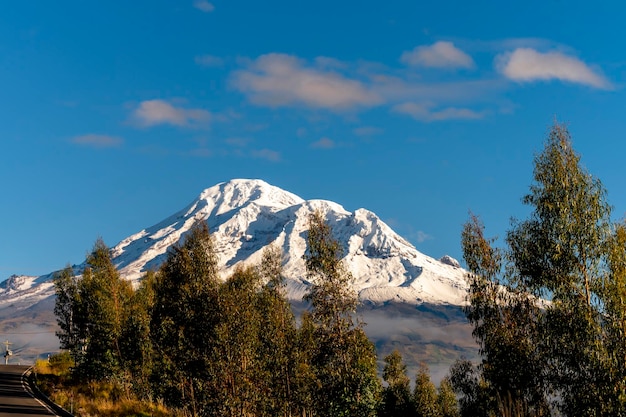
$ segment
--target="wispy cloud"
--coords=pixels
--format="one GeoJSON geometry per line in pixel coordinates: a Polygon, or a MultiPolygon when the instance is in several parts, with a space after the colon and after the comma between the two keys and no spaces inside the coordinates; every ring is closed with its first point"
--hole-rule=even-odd
{"type": "Polygon", "coordinates": [[[389,226],[398,231],[402,230],[402,236],[403,236],[410,241],[417,243],[422,243],[428,240],[432,240],[434,237],[421,230],[415,230],[412,226],[408,224],[404,224],[400,222],[395,218],[389,218],[384,220],[389,226]]]}
{"type": "Polygon", "coordinates": [[[263,159],[267,160],[271,162],[279,162],[281,159],[281,155],[279,152],[269,149],[261,149],[259,150],[254,150],[250,153],[252,157],[259,159],[263,159]]]}
{"type": "Polygon", "coordinates": [[[207,110],[196,108],[186,108],[178,106],[164,100],[155,99],[151,100],[142,101],[136,109],[132,112],[132,117],[137,124],[143,127],[150,127],[158,125],[172,125],[182,127],[190,127],[206,125],[212,120],[212,114],[207,110]]]}
{"type": "Polygon", "coordinates": [[[206,67],[222,67],[224,64],[224,60],[220,57],[208,54],[200,55],[195,57],[196,64],[206,67]]]}
{"type": "Polygon", "coordinates": [[[418,243],[422,243],[433,238],[432,236],[420,230],[419,230],[413,234],[412,238],[418,243]]]}
{"type": "Polygon", "coordinates": [[[599,72],[594,70],[584,62],[575,57],[559,52],[547,52],[543,53],[531,48],[518,48],[511,52],[496,57],[496,66],[503,75],[512,80],[522,82],[557,80],[581,84],[601,89],[611,89],[613,85],[599,72]]]}
{"type": "Polygon", "coordinates": [[[440,41],[428,46],[419,46],[410,51],[405,51],[400,58],[401,62],[411,66],[419,67],[446,68],[450,69],[455,68],[463,68],[470,69],[475,67],[473,59],[467,54],[458,48],[451,42],[440,41]]]}
{"type": "Polygon", "coordinates": [[[230,146],[242,148],[247,146],[251,141],[251,139],[238,137],[230,137],[232,138],[227,138],[225,141],[226,144],[230,146]]]}
{"type": "Polygon", "coordinates": [[[309,65],[303,60],[291,55],[281,54],[264,55],[249,63],[246,68],[237,71],[233,74],[231,82],[234,87],[246,95],[252,103],[274,107],[298,105],[314,108],[320,108],[336,111],[341,111],[361,107],[371,107],[384,101],[377,94],[369,89],[360,81],[348,78],[337,72],[313,65],[309,65]]]}
{"type": "Polygon", "coordinates": [[[317,141],[312,143],[310,146],[315,149],[332,149],[336,147],[337,146],[336,142],[331,139],[326,137],[322,137],[317,141]]]}
{"type": "Polygon", "coordinates": [[[364,126],[353,129],[354,134],[358,136],[372,136],[380,134],[383,132],[383,129],[375,127],[369,126],[364,126]]]}
{"type": "Polygon", "coordinates": [[[198,147],[187,152],[187,155],[200,158],[209,158],[214,156],[214,152],[210,149],[206,147],[198,147]]]}
{"type": "Polygon", "coordinates": [[[307,136],[308,132],[308,130],[307,129],[303,127],[299,127],[296,131],[296,136],[300,138],[303,138],[307,136]]]}
{"type": "Polygon", "coordinates": [[[484,112],[478,112],[468,108],[449,107],[438,109],[433,109],[431,105],[425,104],[421,104],[410,102],[406,102],[392,107],[394,112],[406,114],[417,120],[428,122],[458,119],[472,120],[473,119],[480,119],[484,117],[484,112]]]}
{"type": "Polygon", "coordinates": [[[117,147],[121,145],[123,141],[120,137],[98,134],[87,134],[83,135],[77,136],[71,139],[71,142],[75,144],[97,148],[106,148],[117,147]]]}
{"type": "Polygon", "coordinates": [[[242,158],[249,158],[260,159],[275,163],[281,161],[282,157],[281,153],[275,150],[267,148],[256,148],[254,145],[255,140],[253,138],[245,137],[231,137],[224,140],[223,143],[227,146],[220,151],[220,155],[225,156],[232,156],[242,158]]]}
{"type": "Polygon", "coordinates": [[[208,13],[212,12],[215,8],[214,5],[206,0],[194,0],[193,5],[193,7],[203,12],[208,13]]]}

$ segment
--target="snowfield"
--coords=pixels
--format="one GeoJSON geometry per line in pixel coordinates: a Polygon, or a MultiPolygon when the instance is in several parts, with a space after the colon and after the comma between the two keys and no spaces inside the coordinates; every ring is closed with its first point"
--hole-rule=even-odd
{"type": "MultiPolygon", "coordinates": [[[[453,258],[446,256],[439,260],[426,256],[397,234],[374,213],[365,209],[349,212],[337,203],[323,200],[304,200],[293,194],[259,180],[236,179],[207,188],[188,206],[157,224],[131,235],[112,248],[113,261],[122,275],[136,285],[148,270],[157,270],[167,256],[168,248],[180,241],[196,221],[207,221],[214,238],[223,278],[227,276],[238,263],[258,263],[265,247],[271,243],[282,249],[288,297],[294,301],[301,300],[309,283],[306,278],[303,256],[306,249],[306,235],[308,215],[317,208],[324,213],[332,227],[334,236],[344,248],[344,262],[354,277],[353,286],[362,301],[380,304],[391,301],[412,304],[427,303],[431,304],[464,305],[466,292],[465,272],[453,258]]],[[[52,273],[40,277],[12,276],[0,285],[0,308],[13,304],[16,309],[28,307],[53,294],[52,273]]],[[[85,264],[74,267],[76,273],[81,273],[85,264]]]]}

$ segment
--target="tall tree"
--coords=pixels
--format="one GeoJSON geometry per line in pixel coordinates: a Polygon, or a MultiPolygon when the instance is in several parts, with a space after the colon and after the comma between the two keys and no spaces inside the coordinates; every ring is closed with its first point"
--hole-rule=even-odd
{"type": "Polygon", "coordinates": [[[410,384],[410,380],[406,372],[406,366],[403,361],[400,353],[396,349],[393,352],[384,358],[385,365],[383,371],[383,379],[387,384],[382,393],[382,399],[378,416],[381,417],[406,417],[414,415],[414,405],[411,397],[410,384]]]}
{"type": "Polygon", "coordinates": [[[533,208],[530,219],[515,223],[507,236],[512,262],[515,267],[515,279],[537,296],[549,296],[552,302],[547,307],[541,323],[543,337],[537,340],[555,365],[549,369],[549,380],[561,399],[561,410],[570,415],[591,415],[601,412],[604,394],[602,365],[598,358],[604,355],[602,345],[601,312],[604,308],[597,292],[606,262],[606,243],[610,235],[610,207],[605,199],[606,193],[599,180],[592,177],[580,164],[580,158],[573,149],[569,133],[563,125],[554,125],[550,132],[543,152],[535,157],[534,181],[523,201],[533,208]]]}
{"type": "Polygon", "coordinates": [[[440,412],[441,417],[459,417],[459,410],[457,398],[454,392],[452,384],[449,377],[444,377],[440,383],[438,391],[437,401],[440,412]]]}
{"type": "Polygon", "coordinates": [[[604,404],[606,413],[617,416],[626,416],[626,222],[622,221],[615,226],[613,234],[608,245],[608,270],[602,280],[599,290],[599,296],[604,304],[602,327],[605,332],[605,344],[606,354],[603,358],[603,367],[606,373],[605,382],[604,404]]]}
{"type": "Polygon", "coordinates": [[[297,330],[294,342],[295,363],[292,399],[296,410],[295,415],[299,415],[303,417],[311,417],[316,415],[317,404],[315,397],[316,392],[320,389],[320,382],[315,371],[314,366],[313,356],[317,350],[317,340],[315,336],[316,326],[309,311],[304,311],[301,316],[300,321],[300,325],[297,330]]]}
{"type": "Polygon", "coordinates": [[[262,404],[266,393],[261,391],[267,384],[261,377],[262,363],[260,342],[259,338],[261,318],[255,304],[260,285],[260,276],[254,267],[237,267],[232,275],[220,288],[220,306],[222,318],[215,331],[214,359],[210,366],[215,374],[213,397],[209,401],[210,408],[208,410],[210,415],[231,416],[257,416],[263,411],[262,404]]]}
{"type": "Polygon", "coordinates": [[[122,352],[120,342],[124,324],[129,314],[129,304],[132,294],[132,288],[129,282],[121,278],[111,260],[110,249],[98,238],[87,260],[87,266],[79,283],[79,314],[82,318],[80,329],[81,337],[84,342],[84,357],[78,365],[78,370],[81,376],[88,379],[97,380],[108,378],[119,379],[122,375],[122,352]]]}
{"type": "Polygon", "coordinates": [[[168,252],[167,258],[157,275],[154,287],[154,306],[151,312],[151,333],[154,345],[158,349],[153,377],[155,394],[171,405],[185,408],[195,416],[202,412],[202,401],[210,396],[211,384],[214,380],[211,369],[216,331],[221,319],[219,304],[219,281],[217,259],[212,238],[204,221],[193,226],[186,235],[183,243],[174,245],[168,252]]]}
{"type": "Polygon", "coordinates": [[[149,271],[143,278],[138,288],[133,293],[130,303],[130,310],[123,328],[121,339],[121,348],[123,355],[122,363],[129,379],[133,381],[132,388],[135,394],[141,398],[151,398],[150,376],[151,377],[155,352],[150,333],[150,313],[154,305],[154,288],[156,277],[155,272],[149,271]]]}
{"type": "Polygon", "coordinates": [[[79,362],[79,357],[82,351],[82,347],[79,328],[80,322],[80,317],[78,317],[79,293],[78,279],[69,265],[59,273],[55,274],[53,280],[56,295],[54,312],[60,329],[55,333],[59,339],[61,348],[69,351],[74,361],[79,362]]]}
{"type": "Polygon", "coordinates": [[[439,417],[441,413],[439,406],[438,399],[437,390],[430,378],[429,370],[425,364],[421,364],[416,375],[415,385],[413,395],[413,401],[415,409],[415,415],[418,417],[439,417]]]}
{"type": "Polygon", "coordinates": [[[342,249],[338,241],[333,238],[331,226],[325,221],[322,212],[318,210],[309,215],[309,227],[307,239],[308,249],[304,256],[307,270],[307,277],[311,284],[305,297],[312,304],[312,318],[315,325],[315,350],[312,356],[312,364],[319,386],[314,395],[319,406],[318,412],[319,416],[366,416],[374,414],[378,402],[381,387],[376,372],[376,357],[375,348],[365,335],[360,323],[356,322],[354,316],[358,302],[358,296],[349,284],[354,280],[342,262],[342,249]]]}
{"type": "Polygon", "coordinates": [[[487,383],[483,378],[479,367],[475,366],[472,362],[466,359],[459,359],[450,367],[450,382],[454,390],[458,397],[459,413],[460,417],[478,417],[489,416],[491,410],[493,414],[493,398],[490,397],[487,383]]]}
{"type": "MultiPolygon", "coordinates": [[[[470,272],[469,277],[470,290],[469,299],[470,303],[466,309],[467,318],[474,327],[473,334],[479,345],[479,350],[483,358],[480,369],[485,384],[480,386],[490,400],[488,408],[495,409],[497,405],[497,398],[511,396],[513,400],[535,404],[541,409],[545,409],[547,401],[544,374],[545,359],[536,344],[542,330],[538,320],[541,310],[534,297],[530,296],[523,285],[517,285],[508,274],[511,270],[503,268],[503,257],[501,252],[491,246],[491,241],[484,237],[484,227],[478,218],[472,215],[463,228],[462,243],[465,258],[470,272]]],[[[479,395],[474,398],[484,400],[485,396],[479,395]]],[[[471,409],[478,408],[472,404],[471,409]]]]}
{"type": "Polygon", "coordinates": [[[256,306],[260,316],[259,355],[262,359],[261,378],[264,383],[264,401],[263,412],[272,416],[288,416],[297,409],[293,400],[295,385],[295,374],[297,355],[295,316],[291,310],[291,306],[284,293],[285,283],[282,271],[282,253],[276,246],[268,246],[263,253],[263,258],[257,269],[260,279],[264,284],[257,296],[256,306]]]}
{"type": "Polygon", "coordinates": [[[464,254],[470,273],[470,304],[467,316],[474,325],[474,334],[480,345],[483,359],[480,371],[493,406],[496,399],[506,399],[528,413],[543,415],[550,412],[549,401],[555,402],[564,415],[618,415],[624,412],[617,398],[619,372],[611,374],[616,368],[614,345],[608,335],[620,319],[621,313],[610,314],[611,306],[620,306],[619,288],[623,279],[619,265],[626,249],[610,219],[610,207],[606,201],[606,193],[599,180],[592,177],[581,165],[579,156],[573,149],[567,127],[555,124],[549,132],[543,151],[535,157],[534,180],[523,202],[532,208],[529,218],[522,221],[514,220],[506,238],[506,247],[501,256],[483,236],[483,225],[474,217],[466,224],[462,235],[464,254]]]}

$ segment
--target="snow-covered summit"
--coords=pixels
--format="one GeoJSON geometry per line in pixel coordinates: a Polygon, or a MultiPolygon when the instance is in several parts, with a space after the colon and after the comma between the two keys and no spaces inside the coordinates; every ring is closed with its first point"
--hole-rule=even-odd
{"type": "MultiPolygon", "coordinates": [[[[371,211],[360,209],[350,213],[337,203],[324,200],[306,200],[260,180],[235,179],[206,189],[188,206],[157,224],[134,234],[123,240],[112,248],[113,261],[123,276],[136,284],[147,271],[157,269],[166,258],[168,248],[181,240],[196,221],[207,221],[214,238],[223,276],[227,276],[239,262],[253,263],[260,261],[264,247],[271,243],[282,249],[288,296],[295,300],[300,300],[308,285],[302,257],[306,249],[306,236],[308,216],[313,210],[321,210],[329,221],[335,237],[344,248],[344,261],[355,278],[353,285],[362,300],[377,303],[392,301],[416,304],[423,302],[458,305],[464,304],[466,285],[464,277],[465,272],[449,259],[436,260],[421,253],[396,233],[371,211]]],[[[51,291],[50,275],[33,280],[23,280],[20,285],[0,285],[0,305],[16,298],[51,291]]]]}

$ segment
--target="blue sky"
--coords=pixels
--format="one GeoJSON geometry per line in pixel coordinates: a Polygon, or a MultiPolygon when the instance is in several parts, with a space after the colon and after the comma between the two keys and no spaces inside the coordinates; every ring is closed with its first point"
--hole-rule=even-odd
{"type": "Polygon", "coordinates": [[[626,69],[626,7],[619,1],[539,1],[511,2],[489,1],[389,2],[353,1],[136,1],[97,2],[67,1],[4,2],[0,16],[0,195],[0,279],[16,274],[42,274],[82,260],[99,235],[111,246],[129,235],[154,224],[186,206],[205,188],[233,178],[259,178],[308,199],[321,198],[336,201],[350,211],[362,207],[372,210],[424,253],[437,258],[447,253],[460,259],[460,231],[470,209],[483,218],[489,235],[504,236],[511,216],[524,217],[528,210],[519,202],[532,180],[532,155],[541,150],[548,128],[555,119],[568,125],[584,166],[604,183],[617,220],[626,212],[624,151],[626,96],[623,86],[626,69]]]}

